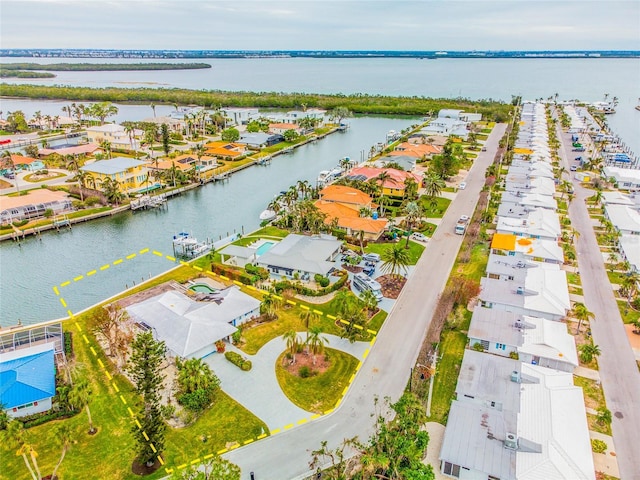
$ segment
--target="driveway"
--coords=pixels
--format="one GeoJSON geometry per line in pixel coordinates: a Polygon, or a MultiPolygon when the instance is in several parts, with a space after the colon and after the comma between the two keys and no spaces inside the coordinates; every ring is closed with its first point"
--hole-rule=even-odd
{"type": "Polygon", "coordinates": [[[445,285],[464,236],[453,234],[454,226],[460,215],[473,212],[485,179],[486,168],[491,164],[506,128],[505,124],[497,124],[485,145],[488,151],[480,153],[466,179],[467,188],[459,192],[448,209],[440,225],[432,237],[379,334],[376,342],[366,359],[338,409],[310,423],[298,426],[278,435],[266,438],[225,454],[225,458],[241,467],[243,479],[249,479],[249,472],[253,471],[260,480],[284,480],[302,478],[309,474],[308,464],[311,451],[318,448],[324,440],[329,448],[335,448],[346,438],[357,436],[364,440],[371,434],[376,413],[373,399],[389,397],[394,401],[398,399],[406,387],[411,368],[415,362],[437,304],[437,298],[445,285]]]}
{"type": "MultiPolygon", "coordinates": [[[[312,414],[294,405],[284,394],[280,388],[275,373],[275,364],[279,355],[286,350],[286,343],[280,336],[265,344],[256,355],[248,355],[233,346],[228,346],[227,350],[234,351],[251,360],[253,368],[247,372],[242,371],[220,354],[213,354],[203,359],[212,369],[221,380],[221,388],[229,395],[267,424],[270,431],[278,429],[282,430],[291,424],[295,425],[301,420],[305,419],[309,420],[312,414]]],[[[356,342],[352,344],[347,340],[334,335],[325,335],[329,342],[328,347],[346,352],[361,360],[365,351],[370,347],[369,342],[356,342]]],[[[301,337],[305,334],[299,331],[301,337]]]]}
{"type": "MultiPolygon", "coordinates": [[[[595,314],[595,321],[590,322],[594,343],[598,345],[602,352],[598,359],[600,376],[608,409],[613,413],[612,430],[621,478],[626,479],[638,478],[640,470],[640,457],[637,444],[640,428],[640,375],[604,265],[586,205],[585,200],[594,192],[584,188],[574,180],[575,198],[569,206],[569,215],[573,226],[580,234],[576,242],[579,268],[586,307],[595,314]]],[[[558,127],[558,138],[562,141],[561,155],[564,165],[568,166],[568,158],[573,158],[573,152],[567,152],[567,145],[571,145],[569,135],[561,132],[558,127]]]]}

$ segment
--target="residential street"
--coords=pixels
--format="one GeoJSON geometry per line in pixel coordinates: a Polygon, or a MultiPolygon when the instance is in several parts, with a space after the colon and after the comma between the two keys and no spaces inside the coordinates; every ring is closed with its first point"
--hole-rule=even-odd
{"type": "MultiPolygon", "coordinates": [[[[607,405],[612,414],[612,430],[621,479],[640,479],[640,455],[638,455],[638,440],[640,433],[640,376],[633,352],[630,346],[603,262],[603,258],[599,249],[585,202],[586,198],[592,195],[593,191],[581,187],[579,182],[573,181],[576,196],[569,207],[569,215],[573,226],[580,234],[576,243],[579,269],[586,307],[595,314],[595,321],[590,322],[594,343],[600,346],[602,353],[598,359],[599,371],[607,405]]],[[[565,167],[569,166],[569,158],[573,159],[575,155],[569,151],[571,143],[568,134],[563,134],[558,130],[558,135],[563,144],[561,154],[565,167]]]]}
{"type": "Polygon", "coordinates": [[[459,215],[472,215],[485,179],[484,172],[491,163],[506,128],[505,124],[497,124],[486,143],[486,152],[480,152],[466,180],[467,188],[459,191],[457,197],[451,204],[401,294],[380,332],[377,340],[339,408],[329,415],[230,452],[224,456],[242,468],[243,478],[249,479],[250,472],[255,472],[255,480],[282,480],[300,478],[310,474],[308,464],[311,458],[310,452],[320,447],[322,441],[327,441],[329,447],[336,447],[345,439],[358,435],[362,439],[367,439],[373,425],[374,397],[389,397],[394,401],[398,399],[407,384],[411,368],[416,360],[423,338],[431,320],[438,296],[444,287],[462,241],[463,237],[452,233],[459,215]]]}

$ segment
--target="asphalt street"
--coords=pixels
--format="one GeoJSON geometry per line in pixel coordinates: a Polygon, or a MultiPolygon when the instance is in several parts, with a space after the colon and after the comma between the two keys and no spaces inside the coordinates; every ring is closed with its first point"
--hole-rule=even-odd
{"type": "Polygon", "coordinates": [[[329,447],[337,447],[344,439],[356,436],[366,440],[373,428],[374,397],[397,400],[407,384],[411,369],[417,358],[422,341],[428,328],[440,293],[444,288],[463,238],[453,233],[456,220],[462,215],[472,215],[485,179],[485,170],[492,162],[506,128],[506,124],[497,124],[485,145],[486,151],[480,153],[466,179],[467,188],[459,191],[446,213],[381,330],[376,341],[341,404],[333,413],[233,451],[223,456],[241,467],[243,480],[250,478],[250,472],[255,472],[255,480],[282,480],[302,478],[310,473],[308,464],[311,459],[310,452],[320,447],[322,441],[327,441],[329,447]]]}
{"type": "MultiPolygon", "coordinates": [[[[638,440],[640,436],[640,376],[633,352],[629,343],[610,283],[608,279],[603,260],[586,206],[585,199],[594,194],[592,190],[585,189],[573,178],[575,197],[569,207],[569,215],[573,226],[580,234],[576,241],[578,264],[586,307],[595,314],[595,320],[591,322],[592,339],[599,346],[602,353],[598,358],[599,372],[607,406],[612,414],[612,431],[621,479],[640,479],[640,456],[638,452],[638,440]]],[[[561,155],[566,169],[578,153],[571,152],[571,139],[569,134],[563,134],[558,127],[558,136],[562,142],[561,155]]]]}

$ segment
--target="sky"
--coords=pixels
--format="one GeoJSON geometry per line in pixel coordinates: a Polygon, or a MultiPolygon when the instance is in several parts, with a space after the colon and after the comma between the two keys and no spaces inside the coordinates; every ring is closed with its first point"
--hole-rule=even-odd
{"type": "Polygon", "coordinates": [[[410,1],[362,0],[319,1],[237,0],[0,0],[0,48],[190,49],[245,50],[640,50],[640,1],[540,0],[410,1]]]}

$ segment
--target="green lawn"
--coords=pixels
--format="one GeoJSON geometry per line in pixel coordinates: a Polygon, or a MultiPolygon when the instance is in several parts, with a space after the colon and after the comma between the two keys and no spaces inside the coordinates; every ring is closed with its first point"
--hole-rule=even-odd
{"type": "MultiPolygon", "coordinates": [[[[100,478],[107,479],[138,478],[129,470],[134,456],[132,449],[134,442],[129,430],[133,424],[126,407],[131,406],[135,410],[138,398],[125,378],[111,372],[119,389],[117,394],[102,372],[98,364],[98,357],[106,366],[110,363],[98,347],[98,356],[93,356],[88,348],[96,343],[92,336],[88,335],[91,344],[86,344],[79,335],[74,335],[74,347],[78,362],[83,365],[92,384],[93,394],[90,406],[94,424],[99,430],[93,437],[86,434],[88,428],[87,417],[85,411],[72,418],[48,423],[27,430],[28,437],[33,443],[38,453],[38,461],[43,474],[51,473],[60,453],[52,432],[54,424],[66,422],[75,434],[75,442],[67,454],[59,473],[66,478],[95,478],[96,466],[100,467],[100,478]],[[120,394],[127,402],[127,406],[120,400],[120,394]]],[[[219,393],[216,403],[195,424],[183,429],[169,429],[164,456],[168,466],[188,462],[203,453],[211,453],[224,448],[227,442],[244,441],[260,434],[267,426],[242,406],[223,393],[219,393]],[[211,436],[205,444],[199,439],[204,432],[211,436]]],[[[0,448],[0,462],[3,466],[1,479],[26,478],[26,469],[22,460],[3,444],[0,448]]],[[[86,332],[86,315],[81,315],[75,319],[86,332]]],[[[165,470],[161,469],[149,478],[159,478],[165,475],[165,470]]],[[[76,329],[69,324],[65,326],[75,333],[76,329]]]]}
{"type": "Polygon", "coordinates": [[[589,430],[595,431],[603,434],[611,436],[612,432],[610,424],[599,424],[596,420],[596,416],[592,414],[587,413],[588,426],[589,430]]]}
{"type": "Polygon", "coordinates": [[[626,274],[621,272],[613,271],[612,273],[607,267],[607,275],[611,284],[618,284],[618,285],[622,284],[624,279],[626,276],[626,274]]]}
{"type": "Polygon", "coordinates": [[[581,284],[581,280],[579,275],[575,273],[571,272],[567,272],[567,279],[569,284],[577,285],[580,286],[581,284]]]}
{"type": "MultiPolygon", "coordinates": [[[[425,247],[417,242],[409,241],[409,249],[410,265],[415,265],[424,251],[425,247]]],[[[377,253],[381,255],[383,251],[390,247],[390,246],[394,245],[394,242],[389,242],[387,243],[369,243],[365,248],[365,253],[377,253]]],[[[406,238],[399,241],[404,246],[406,243],[406,238]]]]}
{"type": "Polygon", "coordinates": [[[461,263],[457,261],[454,267],[454,273],[461,274],[466,277],[479,281],[483,277],[485,272],[489,254],[489,247],[486,241],[481,243],[477,244],[472,248],[470,260],[468,263],[461,263]]]}
{"type": "Polygon", "coordinates": [[[596,381],[575,375],[574,376],[574,384],[582,388],[586,406],[595,410],[602,407],[606,406],[604,395],[602,388],[596,381]]]}
{"type": "Polygon", "coordinates": [[[420,232],[426,235],[426,236],[431,237],[437,228],[437,225],[436,225],[432,223],[424,222],[426,223],[423,223],[424,228],[420,232]]]}
{"type": "Polygon", "coordinates": [[[454,397],[460,366],[461,365],[467,338],[465,334],[457,331],[450,331],[444,330],[441,335],[440,354],[442,358],[438,364],[435,379],[432,401],[430,421],[435,421],[444,425],[446,424],[451,402],[454,397]]]}
{"type": "Polygon", "coordinates": [[[378,313],[371,318],[367,327],[368,328],[377,332],[379,331],[387,317],[388,313],[381,309],[378,313]]]}
{"type": "MultiPolygon", "coordinates": [[[[283,366],[284,352],[278,359],[275,366],[277,379],[282,390],[292,403],[309,412],[321,413],[334,407],[336,403],[342,396],[344,389],[348,386],[350,377],[354,373],[359,360],[344,352],[328,348],[326,350],[332,363],[327,371],[322,374],[305,378],[293,375],[286,371],[283,366]]],[[[304,354],[296,354],[299,356],[304,354]]]]}
{"type": "Polygon", "coordinates": [[[623,320],[623,323],[629,324],[636,320],[640,320],[640,311],[635,310],[629,306],[625,300],[617,300],[619,310],[623,320]]]}
{"type": "Polygon", "coordinates": [[[435,206],[432,205],[430,200],[427,196],[422,196],[419,201],[421,206],[424,208],[424,216],[428,218],[442,218],[448,207],[451,202],[451,200],[447,198],[440,197],[436,197],[437,203],[435,206]]]}

